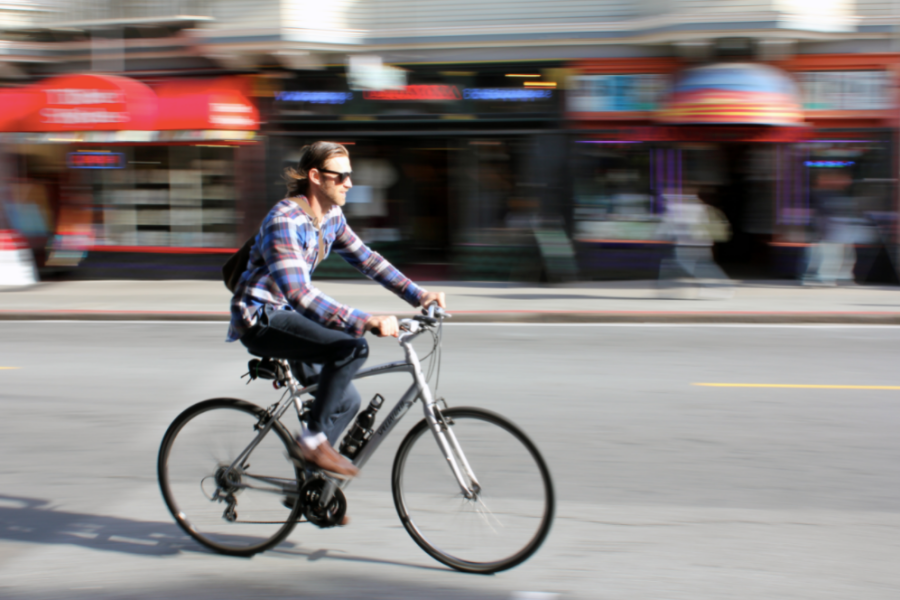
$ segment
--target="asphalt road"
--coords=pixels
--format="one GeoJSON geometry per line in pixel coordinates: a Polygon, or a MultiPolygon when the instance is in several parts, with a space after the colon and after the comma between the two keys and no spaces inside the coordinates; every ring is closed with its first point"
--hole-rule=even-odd
{"type": "MultiPolygon", "coordinates": [[[[246,387],[241,379],[248,356],[240,346],[225,344],[222,323],[3,322],[0,331],[0,598],[16,599],[287,598],[683,599],[836,598],[894,599],[900,596],[900,371],[900,329],[889,327],[554,325],[449,325],[446,331],[439,393],[452,405],[479,405],[507,415],[531,435],[550,463],[559,500],[555,525],[544,547],[524,565],[493,577],[451,572],[422,552],[402,529],[390,501],[389,472],[395,446],[419,415],[410,413],[348,491],[351,526],[323,531],[301,524],[281,547],[251,559],[227,558],[207,552],[181,533],[164,508],[155,479],[156,452],[167,425],[183,408],[206,397],[233,396],[268,405],[279,396],[261,381],[246,387]],[[697,383],[892,386],[898,389],[703,387],[697,383]]],[[[396,343],[373,339],[371,364],[401,358],[396,343]]],[[[406,386],[399,375],[383,391],[394,393],[406,386]]],[[[365,398],[376,390],[372,379],[360,385],[365,398]]]]}

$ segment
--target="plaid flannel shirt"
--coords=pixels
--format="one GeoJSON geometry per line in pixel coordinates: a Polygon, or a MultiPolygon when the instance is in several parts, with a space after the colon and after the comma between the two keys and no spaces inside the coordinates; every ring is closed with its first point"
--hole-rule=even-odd
{"type": "Polygon", "coordinates": [[[425,291],[417,286],[377,253],[369,249],[350,228],[340,207],[334,206],[323,216],[319,231],[297,204],[287,198],[275,205],[263,221],[251,251],[248,266],[238,282],[231,304],[231,319],[227,341],[237,341],[257,320],[260,310],[266,305],[273,305],[280,309],[295,310],[326,327],[361,336],[369,314],[341,304],[324,294],[311,283],[311,275],[316,266],[319,252],[319,235],[324,236],[324,257],[328,256],[332,248],[351,265],[416,307],[420,305],[425,291]]]}

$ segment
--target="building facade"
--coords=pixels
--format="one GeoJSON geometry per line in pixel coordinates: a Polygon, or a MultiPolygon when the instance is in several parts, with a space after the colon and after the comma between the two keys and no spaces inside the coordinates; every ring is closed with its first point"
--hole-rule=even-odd
{"type": "MultiPolygon", "coordinates": [[[[61,165],[71,152],[122,152],[129,169],[84,172],[65,165],[66,178],[80,180],[91,205],[92,250],[99,252],[194,248],[196,269],[183,271],[193,276],[213,275],[218,252],[237,246],[284,191],[279,174],[304,142],[325,138],[350,144],[356,173],[347,216],[364,238],[393,260],[425,275],[498,280],[651,277],[670,245],[656,233],[667,195],[686,183],[706,188],[732,223],[733,239],[716,250],[721,260],[738,274],[792,276],[798,271],[810,224],[809,173],[837,160],[854,163],[854,189],[879,227],[869,227],[866,245],[895,247],[891,215],[896,212],[896,72],[900,48],[900,11],[893,3],[867,0],[656,1],[512,0],[446,3],[406,0],[335,1],[265,0],[248,6],[235,0],[167,2],[23,1],[0,4],[0,81],[9,89],[63,75],[91,73],[126,77],[151,86],[239,78],[260,125],[238,140],[206,125],[181,129],[198,139],[155,138],[147,143],[112,145],[113,137],[57,142],[49,134],[29,145],[15,124],[3,136],[10,195],[34,188],[34,165],[61,165]],[[673,122],[660,115],[679,79],[693,68],[724,63],[762,65],[784,72],[796,85],[801,122],[776,125],[732,119],[715,123],[673,122]]],[[[324,274],[346,275],[339,262],[322,265],[324,274]]]]}

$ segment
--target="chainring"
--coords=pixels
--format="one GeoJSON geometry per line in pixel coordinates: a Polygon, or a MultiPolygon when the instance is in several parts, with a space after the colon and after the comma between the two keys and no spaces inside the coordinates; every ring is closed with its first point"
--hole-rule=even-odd
{"type": "Polygon", "coordinates": [[[340,488],[335,487],[333,496],[328,506],[323,506],[320,501],[326,482],[323,478],[314,478],[306,482],[300,490],[299,497],[302,504],[303,512],[308,521],[321,528],[328,528],[341,524],[346,512],[347,505],[345,495],[340,488]]]}

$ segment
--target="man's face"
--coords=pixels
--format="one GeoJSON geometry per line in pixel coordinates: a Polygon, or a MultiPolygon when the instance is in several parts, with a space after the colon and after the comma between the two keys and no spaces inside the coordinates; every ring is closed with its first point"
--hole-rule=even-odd
{"type": "Polygon", "coordinates": [[[346,194],[352,186],[351,178],[348,176],[342,183],[338,183],[341,177],[334,173],[348,173],[352,171],[351,167],[349,157],[345,156],[335,156],[327,160],[323,166],[324,171],[320,169],[321,181],[321,192],[331,203],[340,206],[344,206],[346,202],[346,194]]]}

